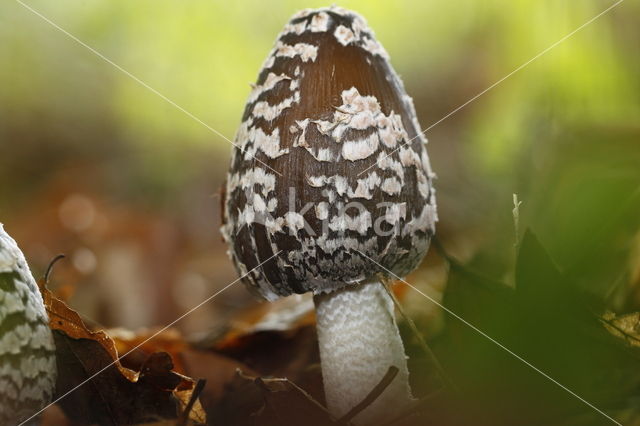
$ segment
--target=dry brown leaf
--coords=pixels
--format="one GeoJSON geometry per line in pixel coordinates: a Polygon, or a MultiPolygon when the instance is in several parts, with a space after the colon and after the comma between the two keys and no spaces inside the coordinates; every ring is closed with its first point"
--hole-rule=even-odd
{"type": "Polygon", "coordinates": [[[309,325],[315,324],[315,318],[313,302],[310,294],[306,295],[297,295],[280,299],[270,303],[256,303],[236,314],[230,321],[223,334],[215,337],[214,348],[218,350],[231,350],[239,345],[244,338],[253,334],[266,331],[283,332],[291,331],[309,325]]]}
{"type": "MultiPolygon", "coordinates": [[[[283,333],[291,331],[296,331],[305,327],[315,325],[316,319],[312,295],[308,293],[301,295],[294,295],[268,303],[256,303],[235,315],[229,322],[228,326],[221,335],[216,337],[214,344],[215,350],[228,351],[236,347],[248,336],[263,332],[274,332],[283,333]]],[[[394,285],[391,288],[398,299],[402,301],[410,287],[400,281],[393,281],[394,285]]]]}
{"type": "Polygon", "coordinates": [[[84,323],[79,314],[58,298],[41,282],[38,282],[46,310],[49,316],[49,322],[51,330],[58,330],[68,337],[75,339],[89,339],[99,343],[115,362],[115,364],[122,374],[130,381],[137,381],[138,375],[136,372],[122,366],[118,359],[118,354],[113,340],[103,330],[95,331],[90,330],[84,323]]]}
{"type": "MultiPolygon", "coordinates": [[[[64,396],[59,403],[67,416],[74,422],[85,424],[132,424],[177,418],[191,399],[196,382],[192,379],[173,371],[174,365],[170,353],[156,351],[146,356],[138,371],[123,366],[119,360],[115,342],[104,330],[94,331],[88,328],[77,312],[53,295],[43,283],[39,283],[56,345],[56,355],[59,374],[56,386],[56,398],[64,396]]],[[[198,424],[206,423],[206,415],[199,401],[195,400],[189,412],[189,420],[198,424]]]]}
{"type": "Polygon", "coordinates": [[[190,347],[181,334],[176,328],[161,329],[157,328],[152,328],[133,331],[121,328],[115,328],[105,331],[114,342],[117,352],[124,354],[131,352],[122,362],[125,366],[131,369],[138,370],[146,358],[146,354],[159,351],[170,353],[174,363],[174,370],[185,375],[185,370],[179,355],[190,347]]]}

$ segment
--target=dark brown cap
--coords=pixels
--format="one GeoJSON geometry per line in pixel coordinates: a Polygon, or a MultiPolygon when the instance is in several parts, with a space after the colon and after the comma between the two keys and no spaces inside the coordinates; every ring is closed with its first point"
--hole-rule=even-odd
{"type": "Polygon", "coordinates": [[[244,280],[262,296],[270,300],[293,293],[324,292],[362,281],[383,270],[364,256],[370,257],[401,277],[415,268],[426,253],[437,217],[430,165],[412,101],[390,64],[388,55],[362,17],[355,13],[336,7],[297,12],[285,27],[264,64],[248,100],[237,135],[225,192],[222,233],[230,246],[230,254],[239,272],[243,275],[281,250],[280,254],[249,274],[244,280]]]}

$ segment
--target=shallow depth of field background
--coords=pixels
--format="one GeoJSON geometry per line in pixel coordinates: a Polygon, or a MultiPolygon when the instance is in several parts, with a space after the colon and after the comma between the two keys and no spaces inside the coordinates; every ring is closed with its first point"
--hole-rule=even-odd
{"type": "MultiPolygon", "coordinates": [[[[225,176],[232,145],[17,3],[5,0],[0,6],[0,220],[21,245],[36,275],[40,276],[53,256],[64,252],[68,258],[57,265],[50,285],[83,315],[107,327],[139,328],[166,323],[237,278],[220,238],[219,188],[225,176]]],[[[515,237],[512,193],[521,199],[519,234],[530,227],[561,270],[570,271],[575,283],[619,313],[640,310],[640,78],[640,3],[626,1],[429,131],[428,149],[437,178],[439,214],[438,238],[449,254],[472,270],[512,286],[514,282],[515,237]]],[[[316,1],[138,1],[114,0],[58,1],[27,0],[27,4],[227,137],[233,138],[250,86],[280,29],[297,9],[325,5],[316,1]]],[[[422,127],[429,126],[612,4],[601,0],[452,1],[338,2],[363,14],[390,55],[416,105],[422,127]]],[[[176,325],[188,335],[207,335],[253,301],[241,285],[236,285],[176,325]]],[[[447,279],[447,267],[434,250],[408,281],[440,299],[447,279]]],[[[408,291],[403,299],[412,315],[425,319],[429,333],[437,334],[442,318],[427,299],[408,291]]]]}

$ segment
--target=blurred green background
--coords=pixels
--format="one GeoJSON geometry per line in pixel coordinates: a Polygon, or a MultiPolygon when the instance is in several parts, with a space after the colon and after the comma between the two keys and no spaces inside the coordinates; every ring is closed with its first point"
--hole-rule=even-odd
{"type": "MultiPolygon", "coordinates": [[[[217,230],[220,224],[218,191],[226,172],[232,145],[14,0],[0,3],[0,220],[23,247],[33,269],[41,274],[54,254],[65,252],[70,260],[57,266],[52,285],[84,314],[108,326],[139,327],[168,322],[236,277],[217,230]]],[[[438,178],[439,240],[447,253],[469,269],[511,288],[516,284],[516,240],[531,228],[554,263],[580,291],[599,301],[602,309],[622,313],[640,310],[640,3],[625,1],[427,132],[429,155],[438,178]],[[517,238],[512,213],[514,192],[522,202],[517,238]]],[[[25,3],[193,115],[232,139],[250,87],[279,30],[297,9],[327,5],[317,1],[222,1],[30,0],[25,3]]],[[[384,45],[415,103],[423,129],[430,126],[614,3],[602,0],[456,0],[452,1],[337,2],[364,15],[384,45]]],[[[190,316],[179,326],[188,333],[208,331],[251,301],[242,286],[236,286],[190,316]]],[[[424,265],[409,280],[439,300],[444,295],[450,267],[432,250],[424,265]]],[[[424,321],[432,336],[437,336],[445,319],[431,303],[415,294],[405,296],[409,311],[424,321]]]]}

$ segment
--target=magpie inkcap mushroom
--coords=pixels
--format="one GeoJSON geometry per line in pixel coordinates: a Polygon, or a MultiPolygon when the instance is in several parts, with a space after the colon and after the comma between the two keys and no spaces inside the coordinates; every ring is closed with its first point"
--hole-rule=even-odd
{"type": "Polygon", "coordinates": [[[393,364],[399,368],[399,374],[375,402],[354,419],[359,424],[383,420],[391,408],[411,400],[405,353],[395,320],[393,304],[378,274],[404,276],[416,268],[426,254],[437,219],[433,175],[413,103],[390,63],[388,54],[360,15],[336,6],[296,13],[285,27],[263,65],[247,101],[239,130],[224,193],[222,234],[229,245],[230,256],[249,289],[269,301],[296,293],[313,292],[316,306],[319,345],[327,404],[333,416],[340,417],[364,398],[393,364]]]}

